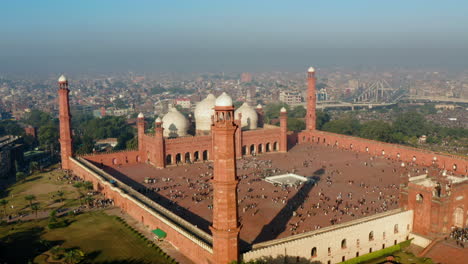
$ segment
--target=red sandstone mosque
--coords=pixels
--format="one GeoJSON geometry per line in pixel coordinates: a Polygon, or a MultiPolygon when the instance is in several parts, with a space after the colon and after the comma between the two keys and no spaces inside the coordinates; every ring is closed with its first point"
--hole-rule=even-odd
{"type": "Polygon", "coordinates": [[[307,72],[307,102],[306,129],[298,134],[287,131],[287,109],[281,109],[279,127],[263,123],[263,112],[260,104],[255,109],[246,104],[235,110],[230,96],[224,93],[217,98],[211,94],[197,104],[194,114],[196,135],[186,134],[191,123],[173,107],[161,118],[156,119],[153,132],[147,132],[143,113],[138,116],[138,150],[78,156],[73,154],[68,82],[63,75],[59,78],[60,136],[62,168],[87,181],[124,211],[149,228],[164,230],[170,243],[194,263],[229,263],[242,260],[268,259],[272,263],[283,263],[285,257],[324,263],[336,263],[396,244],[409,239],[415,244],[424,248],[451,231],[451,227],[468,227],[468,162],[466,158],[315,130],[316,114],[315,68],[310,67],[307,72]]]}

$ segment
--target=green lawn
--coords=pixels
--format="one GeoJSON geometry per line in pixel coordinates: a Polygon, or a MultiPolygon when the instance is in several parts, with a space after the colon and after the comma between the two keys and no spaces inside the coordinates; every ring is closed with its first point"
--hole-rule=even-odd
{"type": "MultiPolygon", "coordinates": [[[[396,261],[403,264],[433,264],[432,260],[428,258],[420,258],[413,255],[413,254],[402,251],[400,251],[392,254],[395,258],[396,261]]],[[[385,257],[380,257],[382,258],[375,259],[371,261],[365,262],[362,264],[376,264],[381,263],[385,261],[385,257]]]]}
{"type": "MultiPolygon", "coordinates": [[[[38,172],[28,176],[24,181],[16,183],[10,186],[5,190],[0,190],[0,200],[4,199],[8,201],[6,208],[6,215],[15,215],[21,212],[24,213],[31,213],[29,202],[24,199],[28,195],[34,195],[36,199],[32,202],[39,205],[39,211],[48,211],[52,209],[56,209],[62,207],[67,207],[79,205],[79,201],[77,200],[78,194],[77,190],[65,180],[60,180],[57,178],[65,176],[63,172],[59,170],[51,170],[53,171],[40,173],[38,172]],[[63,200],[60,203],[58,195],[54,197],[59,190],[64,192],[63,200]]],[[[1,207],[0,210],[0,216],[3,217],[5,208],[1,207]]]]}
{"type": "Polygon", "coordinates": [[[40,255],[54,245],[60,245],[65,248],[79,248],[89,256],[85,263],[172,263],[153,248],[148,246],[147,243],[140,239],[130,230],[112,216],[110,216],[101,211],[87,213],[70,218],[73,222],[67,227],[50,230],[47,229],[48,220],[34,221],[4,226],[0,226],[0,262],[17,263],[26,263],[30,260],[34,259],[34,263],[45,263],[45,257],[40,255]]]}

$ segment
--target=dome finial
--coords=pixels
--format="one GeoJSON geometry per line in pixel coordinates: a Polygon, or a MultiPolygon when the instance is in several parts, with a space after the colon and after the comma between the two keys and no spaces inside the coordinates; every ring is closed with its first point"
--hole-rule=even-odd
{"type": "Polygon", "coordinates": [[[67,77],[66,79],[65,75],[64,76],[63,74],[59,77],[58,82],[61,83],[67,82],[67,77]]]}

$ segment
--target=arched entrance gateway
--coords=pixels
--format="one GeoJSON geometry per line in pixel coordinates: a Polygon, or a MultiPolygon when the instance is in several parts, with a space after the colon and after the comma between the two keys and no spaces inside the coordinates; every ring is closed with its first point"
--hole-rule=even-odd
{"type": "Polygon", "coordinates": [[[463,228],[463,219],[464,215],[463,208],[459,207],[456,207],[453,214],[453,224],[454,226],[459,228],[463,228]]]}

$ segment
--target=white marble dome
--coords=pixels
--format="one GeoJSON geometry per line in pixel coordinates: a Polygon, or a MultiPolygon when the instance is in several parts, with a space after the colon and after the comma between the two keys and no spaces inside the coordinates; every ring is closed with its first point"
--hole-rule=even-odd
{"type": "Polygon", "coordinates": [[[215,103],[215,107],[216,106],[222,107],[233,106],[233,102],[231,97],[227,94],[224,92],[216,99],[215,103]]]}
{"type": "Polygon", "coordinates": [[[186,136],[189,125],[187,120],[184,115],[179,112],[175,107],[171,107],[166,115],[163,116],[162,121],[163,122],[162,126],[164,129],[164,136],[167,137],[173,138],[174,137],[179,137],[186,136]]]}
{"type": "Polygon", "coordinates": [[[205,131],[210,131],[211,129],[211,122],[212,124],[211,118],[214,114],[214,109],[216,97],[212,94],[209,94],[206,98],[197,104],[194,111],[195,122],[196,130],[205,131]]]}
{"type": "Polygon", "coordinates": [[[308,72],[312,73],[316,71],[315,70],[313,67],[309,67],[308,70],[308,72]]]}
{"type": "Polygon", "coordinates": [[[241,119],[241,128],[245,130],[246,129],[256,129],[258,125],[258,115],[256,111],[250,106],[249,107],[248,103],[245,103],[235,111],[234,115],[236,120],[240,119],[239,118],[239,114],[242,114],[241,119]]]}

